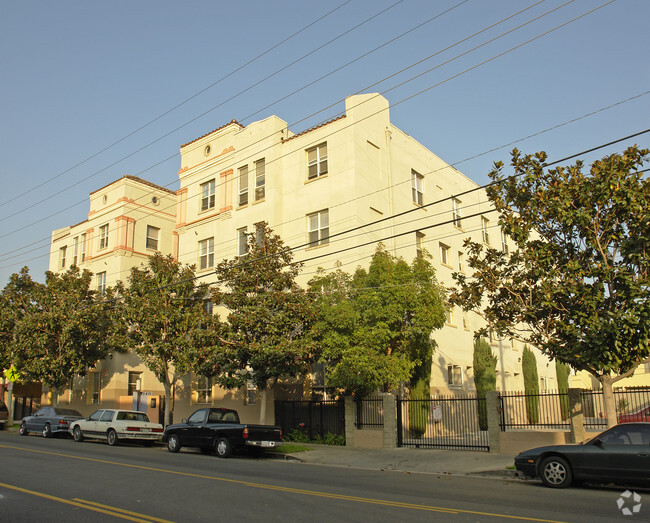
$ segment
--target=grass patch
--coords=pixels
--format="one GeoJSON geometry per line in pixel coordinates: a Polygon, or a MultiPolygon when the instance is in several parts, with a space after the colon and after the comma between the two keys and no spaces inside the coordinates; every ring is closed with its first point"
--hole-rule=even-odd
{"type": "Polygon", "coordinates": [[[297,444],[289,443],[287,444],[283,444],[266,450],[269,452],[279,453],[286,454],[290,454],[309,451],[313,449],[297,444]]]}

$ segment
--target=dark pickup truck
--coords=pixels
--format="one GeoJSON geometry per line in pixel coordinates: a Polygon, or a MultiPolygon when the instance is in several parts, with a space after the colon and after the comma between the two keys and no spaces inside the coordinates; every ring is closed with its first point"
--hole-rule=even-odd
{"type": "Polygon", "coordinates": [[[218,457],[226,458],[232,453],[233,449],[254,448],[260,451],[266,448],[275,447],[277,443],[281,441],[282,432],[279,426],[241,424],[237,411],[231,409],[217,408],[204,408],[196,411],[187,419],[178,424],[169,425],[164,430],[162,441],[167,444],[168,450],[173,453],[179,452],[182,447],[195,447],[206,453],[215,451],[218,457]]]}

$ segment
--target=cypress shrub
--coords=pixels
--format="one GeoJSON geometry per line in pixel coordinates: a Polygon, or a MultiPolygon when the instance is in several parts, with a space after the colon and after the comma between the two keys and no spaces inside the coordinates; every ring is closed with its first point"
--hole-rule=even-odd
{"type": "Polygon", "coordinates": [[[408,406],[409,414],[409,429],[412,435],[416,437],[421,437],[426,431],[428,417],[430,405],[430,390],[429,381],[424,379],[419,379],[410,391],[408,406]]]}
{"type": "Polygon", "coordinates": [[[560,406],[562,419],[566,421],[569,417],[569,403],[568,394],[569,384],[570,366],[557,360],[555,361],[556,371],[556,375],[558,383],[558,392],[563,395],[560,396],[560,406]]]}
{"type": "Polygon", "coordinates": [[[526,396],[526,411],[529,423],[534,424],[539,423],[539,393],[540,387],[535,354],[528,346],[524,346],[522,358],[522,366],[524,381],[524,385],[526,396]]]}
{"type": "Polygon", "coordinates": [[[496,374],[497,356],[494,355],[488,342],[483,338],[478,338],[474,343],[473,361],[474,373],[474,380],[477,397],[484,401],[477,402],[478,408],[479,426],[481,430],[488,430],[487,415],[487,408],[485,400],[486,392],[496,390],[496,374]]]}

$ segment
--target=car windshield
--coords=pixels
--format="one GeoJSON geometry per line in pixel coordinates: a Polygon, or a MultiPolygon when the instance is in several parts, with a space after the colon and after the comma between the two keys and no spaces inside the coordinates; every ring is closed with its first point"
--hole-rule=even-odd
{"type": "Polygon", "coordinates": [[[57,408],[53,409],[55,410],[56,415],[65,416],[77,416],[82,417],[82,415],[77,411],[73,409],[57,408]]]}
{"type": "Polygon", "coordinates": [[[117,420],[124,421],[132,421],[149,422],[149,418],[146,414],[138,412],[119,412],[117,416],[117,420]]]}

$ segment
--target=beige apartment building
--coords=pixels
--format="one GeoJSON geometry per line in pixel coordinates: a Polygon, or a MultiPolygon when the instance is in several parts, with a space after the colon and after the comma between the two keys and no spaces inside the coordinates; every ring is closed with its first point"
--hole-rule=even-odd
{"type": "MultiPolygon", "coordinates": [[[[306,285],[319,269],[330,271],[339,266],[348,273],[369,263],[378,241],[409,262],[426,251],[431,255],[440,283],[453,286],[452,272],[466,270],[463,240],[469,237],[496,248],[509,249],[508,240],[501,232],[483,189],[390,122],[388,101],[377,93],[347,97],[344,111],[339,117],[295,135],[277,115],[243,126],[234,120],[180,147],[179,191],[174,192],[129,175],[91,194],[88,221],[53,232],[50,270],[65,270],[72,262],[93,272],[98,289],[125,279],[131,266],[143,263],[152,252],[172,253],[181,263],[194,264],[203,282],[215,281],[214,265],[245,253],[247,235],[264,221],[294,250],[294,260],[305,262],[299,284],[306,285]]],[[[133,354],[119,355],[99,363],[86,378],[75,379],[73,387],[59,398],[87,412],[98,404],[130,406],[135,388],[160,403],[162,387],[133,354]]],[[[460,394],[473,391],[473,332],[483,324],[480,315],[451,308],[444,328],[431,334],[437,343],[432,363],[431,394],[460,394]]],[[[199,405],[212,404],[237,408],[246,422],[260,419],[256,390],[222,391],[203,376],[189,375],[177,384],[174,400],[175,419],[185,417],[199,405]]],[[[498,390],[524,390],[521,362],[523,346],[517,341],[491,339],[493,350],[498,357],[498,390]]],[[[541,390],[558,388],[554,364],[537,352],[541,390]]],[[[273,399],[297,398],[281,386],[268,394],[266,420],[273,420],[273,399]]],[[[303,390],[304,396],[324,391],[307,386],[303,390]]],[[[647,379],[647,369],[641,369],[633,381],[647,379]]],[[[587,385],[582,376],[573,377],[574,384],[587,385]]]]}

